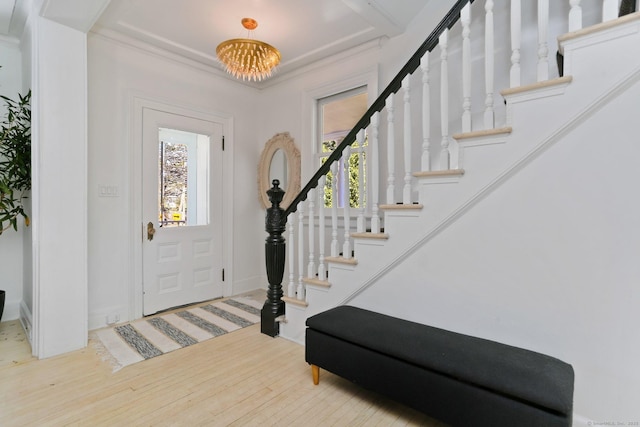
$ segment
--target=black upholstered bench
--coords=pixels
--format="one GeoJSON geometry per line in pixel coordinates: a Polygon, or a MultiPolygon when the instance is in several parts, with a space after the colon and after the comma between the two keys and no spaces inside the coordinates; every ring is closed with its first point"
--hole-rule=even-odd
{"type": "Polygon", "coordinates": [[[350,306],[340,306],[306,319],[306,361],[311,364],[314,383],[318,384],[320,367],[373,391],[383,394],[444,422],[456,426],[545,426],[571,426],[574,376],[572,366],[553,357],[483,339],[447,331],[350,306]]]}

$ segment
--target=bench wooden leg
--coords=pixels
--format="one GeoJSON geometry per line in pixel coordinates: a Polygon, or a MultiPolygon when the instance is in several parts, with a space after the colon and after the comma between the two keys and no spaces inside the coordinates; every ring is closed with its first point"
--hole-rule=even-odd
{"type": "Polygon", "coordinates": [[[311,365],[312,375],[314,385],[318,385],[319,383],[319,367],[315,365],[311,365]]]}

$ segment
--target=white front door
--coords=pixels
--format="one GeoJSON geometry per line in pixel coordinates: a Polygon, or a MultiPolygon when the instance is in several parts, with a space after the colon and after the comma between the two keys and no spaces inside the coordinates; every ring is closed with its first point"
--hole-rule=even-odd
{"type": "Polygon", "coordinates": [[[223,295],[222,276],[222,146],[223,124],[165,112],[149,108],[143,108],[142,175],[143,255],[143,314],[148,315],[169,308],[219,297],[223,295]]]}

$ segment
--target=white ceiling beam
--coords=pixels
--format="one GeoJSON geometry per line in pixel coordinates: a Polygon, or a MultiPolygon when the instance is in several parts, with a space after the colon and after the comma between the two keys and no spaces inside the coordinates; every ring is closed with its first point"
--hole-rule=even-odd
{"type": "Polygon", "coordinates": [[[0,0],[0,34],[8,34],[9,30],[15,2],[14,0],[0,0]]]}
{"type": "Polygon", "coordinates": [[[388,14],[384,11],[382,7],[373,0],[342,0],[346,5],[359,15],[372,26],[379,29],[385,33],[388,37],[392,37],[402,33],[405,29],[388,14]]]}
{"type": "Polygon", "coordinates": [[[75,29],[86,33],[90,30],[103,12],[109,4],[111,0],[44,0],[40,14],[41,16],[75,29]]]}
{"type": "Polygon", "coordinates": [[[24,29],[27,18],[29,14],[30,8],[33,7],[33,1],[29,0],[17,0],[13,1],[14,5],[11,17],[10,25],[8,30],[8,34],[20,38],[23,34],[24,29]]]}

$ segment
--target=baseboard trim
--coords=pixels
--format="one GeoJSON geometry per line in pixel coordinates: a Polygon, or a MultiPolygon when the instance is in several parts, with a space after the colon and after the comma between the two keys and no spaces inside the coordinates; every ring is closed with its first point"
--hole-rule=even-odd
{"type": "Polygon", "coordinates": [[[20,314],[19,319],[21,323],[26,335],[29,342],[33,349],[32,329],[33,317],[31,312],[25,303],[22,300],[20,303],[20,310],[19,308],[20,314]]]}
{"type": "Polygon", "coordinates": [[[239,281],[234,281],[231,287],[232,291],[230,295],[223,295],[226,297],[237,295],[256,290],[261,289],[266,289],[268,285],[268,281],[266,276],[255,276],[239,281]]]}
{"type": "Polygon", "coordinates": [[[14,301],[5,300],[4,310],[2,317],[2,321],[9,321],[19,319],[20,313],[20,302],[14,300],[14,301]]]}

